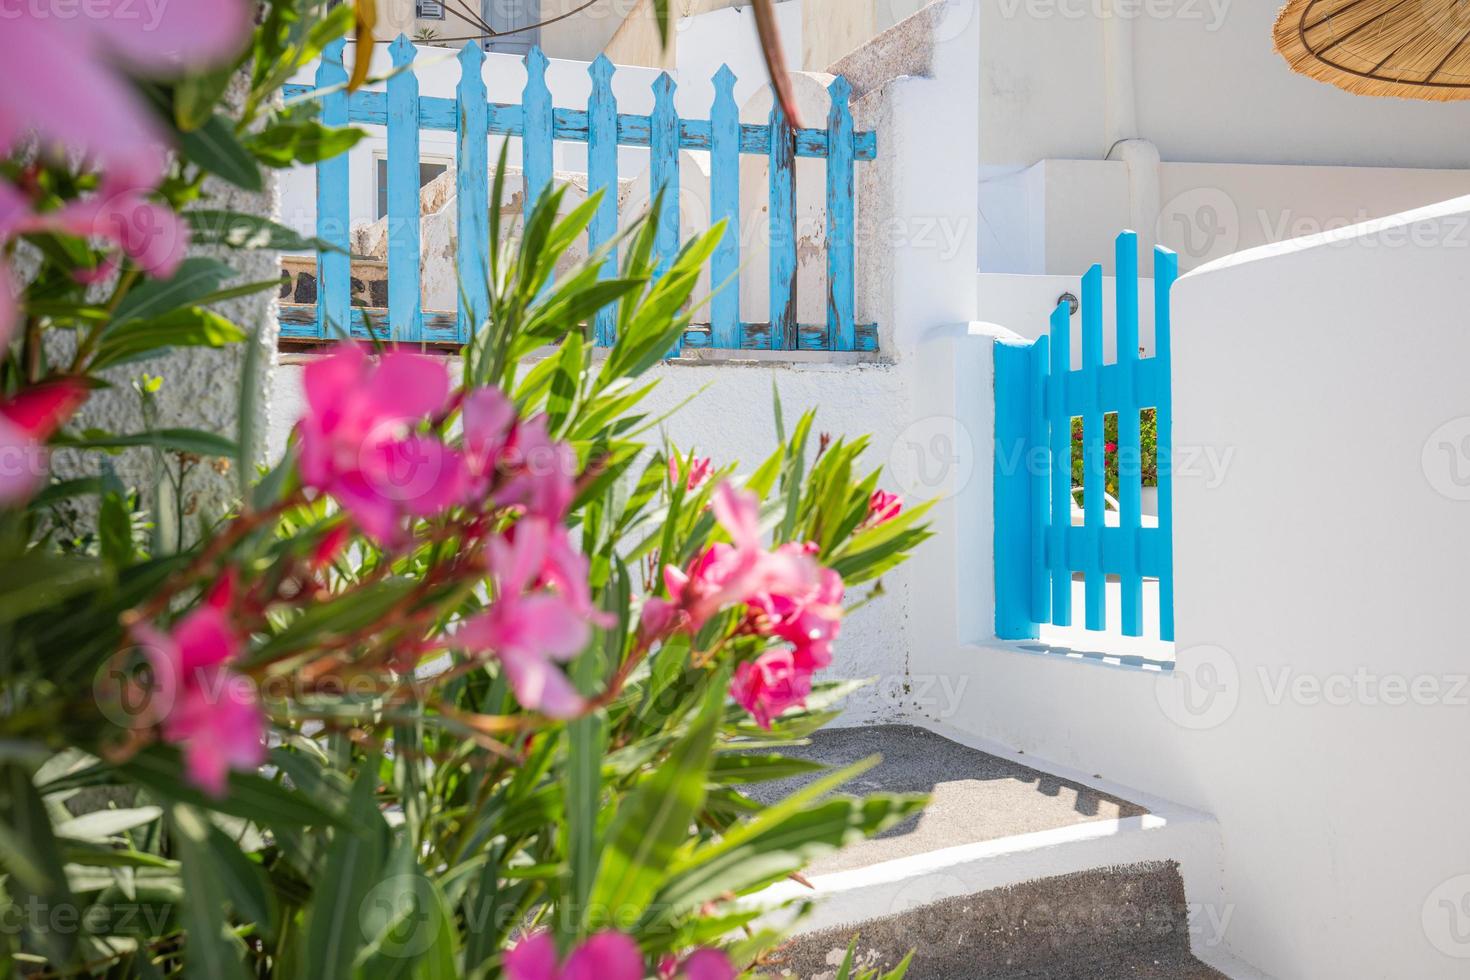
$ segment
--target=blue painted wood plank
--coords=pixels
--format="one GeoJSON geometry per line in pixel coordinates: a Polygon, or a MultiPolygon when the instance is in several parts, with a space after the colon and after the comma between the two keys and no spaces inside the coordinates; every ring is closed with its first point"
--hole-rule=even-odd
{"type": "Polygon", "coordinates": [[[740,210],[739,111],[734,96],[736,77],[727,64],[714,75],[715,96],[711,111],[711,221],[725,221],[725,232],[711,259],[711,288],[716,291],[711,301],[712,345],[721,348],[738,348],[740,344],[740,210]]]}
{"type": "Polygon", "coordinates": [[[1101,399],[1101,369],[1103,365],[1103,306],[1101,265],[1093,265],[1083,277],[1080,306],[1082,326],[1083,369],[1079,376],[1084,385],[1083,438],[1083,474],[1084,544],[1086,629],[1100,631],[1106,628],[1106,583],[1102,558],[1102,529],[1105,525],[1105,471],[1104,418],[1101,399]]]}
{"type": "MultiPolygon", "coordinates": [[[[382,91],[360,90],[348,96],[350,123],[386,125],[388,100],[382,91]]],[[[454,132],[456,128],[456,103],[454,99],[422,96],[420,100],[421,129],[454,132]]],[[[588,125],[585,111],[557,108],[553,110],[553,136],[555,140],[586,143],[588,125]]],[[[490,103],[488,129],[492,135],[521,136],[522,117],[520,105],[490,103]]],[[[649,115],[619,114],[619,145],[645,147],[650,145],[651,124],[649,115]]],[[[742,124],[740,130],[741,154],[768,157],[770,149],[770,128],[763,124],[742,124]]],[[[795,133],[796,156],[806,158],[825,158],[829,155],[826,130],[802,129],[795,133]]],[[[681,120],[679,131],[681,149],[710,150],[710,123],[701,120],[681,120]]],[[[877,155],[876,132],[864,131],[854,135],[854,159],[860,162],[873,161],[877,155]]],[[[283,88],[287,99],[309,96],[314,86],[288,85],[283,88]]]]}
{"type": "Polygon", "coordinates": [[[417,341],[422,339],[420,264],[420,187],[418,97],[419,85],[412,67],[417,49],[405,34],[399,34],[389,47],[394,67],[401,70],[388,79],[389,115],[387,129],[387,168],[388,296],[390,329],[394,341],[417,341]]]}
{"type": "Polygon", "coordinates": [[[773,349],[794,350],[797,344],[796,253],[794,147],[790,129],[778,101],[770,115],[769,212],[770,235],[769,260],[770,319],[773,326],[773,349]]]}
{"type": "Polygon", "coordinates": [[[995,440],[993,465],[995,632],[1000,639],[1036,639],[1039,624],[1032,619],[1029,592],[1032,571],[1031,528],[1036,518],[1031,509],[1032,498],[1027,464],[1028,450],[1032,344],[997,343],[994,348],[995,392],[995,440]]]}
{"type": "Polygon", "coordinates": [[[1136,232],[1124,231],[1117,236],[1115,247],[1115,294],[1117,341],[1117,361],[1121,374],[1118,408],[1118,473],[1119,527],[1123,530],[1126,552],[1119,572],[1121,583],[1121,627],[1125,636],[1142,636],[1142,582],[1138,559],[1139,530],[1141,526],[1141,468],[1139,404],[1133,378],[1139,360],[1138,291],[1138,253],[1136,232]]]}
{"type": "Polygon", "coordinates": [[[1028,395],[1027,417],[1030,423],[1026,456],[1023,462],[1028,478],[1031,519],[1028,529],[1031,571],[1029,594],[1032,621],[1039,623],[1051,623],[1051,594],[1047,552],[1048,548],[1047,531],[1051,509],[1051,485],[1048,461],[1050,450],[1047,403],[1048,376],[1050,363],[1050,345],[1048,336],[1043,335],[1032,345],[1030,362],[1031,380],[1028,395]]]}
{"type": "MultiPolygon", "coordinates": [[[[671,266],[680,249],[680,191],[678,117],[674,101],[675,81],[664,71],[654,83],[655,105],[651,119],[652,123],[650,157],[651,192],[659,207],[654,243],[655,275],[661,277],[671,266]]],[[[678,357],[681,344],[677,343],[668,355],[678,357]]]]}
{"type": "Polygon", "coordinates": [[[524,59],[528,79],[523,94],[523,170],[525,189],[523,204],[524,220],[528,223],[533,209],[552,181],[553,163],[553,135],[551,94],[545,79],[548,60],[539,47],[532,47],[524,59]]]}
{"type": "Polygon", "coordinates": [[[829,154],[827,165],[827,229],[828,317],[830,333],[836,340],[836,350],[852,350],[855,344],[855,270],[853,154],[852,143],[853,123],[850,110],[851,86],[840,74],[827,88],[832,102],[828,120],[829,154]]]}
{"type": "MultiPolygon", "coordinates": [[[[387,101],[383,91],[360,90],[347,96],[351,123],[386,125],[387,101]]],[[[456,100],[441,97],[422,96],[420,100],[421,129],[456,131],[456,100]]],[[[585,111],[558,108],[553,110],[553,135],[555,140],[587,142],[587,120],[585,111]]],[[[520,136],[522,121],[521,106],[490,102],[488,127],[490,134],[520,136]]],[[[650,145],[651,124],[649,115],[619,114],[619,145],[645,147],[650,145]]],[[[760,156],[770,155],[770,128],[763,124],[742,124],[740,128],[741,154],[760,156]]],[[[795,133],[796,156],[808,158],[825,158],[829,155],[826,130],[802,129],[795,133]]],[[[711,137],[708,121],[681,120],[679,131],[681,149],[709,150],[711,137]]],[[[854,135],[854,158],[860,162],[873,161],[877,155],[876,132],[864,131],[854,135]]],[[[309,96],[314,86],[294,85],[284,86],[284,94],[289,100],[309,96]]]]}
{"type": "MultiPolygon", "coordinates": [[[[618,227],[617,101],[610,84],[615,70],[611,61],[603,54],[588,68],[593,84],[588,104],[588,166],[589,192],[604,194],[589,226],[589,251],[593,253],[616,238],[618,227]]],[[[594,329],[596,345],[610,347],[616,340],[616,306],[611,304],[596,313],[594,329]]],[[[619,263],[615,246],[602,267],[601,278],[616,278],[619,263]]]]}
{"type": "MultiPolygon", "coordinates": [[[[316,327],[316,305],[281,304],[279,320],[282,340],[305,344],[319,343],[316,327]]],[[[424,311],[424,342],[448,348],[460,348],[457,312],[424,311]]],[[[385,333],[386,310],[355,307],[351,309],[352,337],[367,339],[369,321],[380,338],[385,333]]],[[[746,322],[741,324],[740,350],[769,350],[769,323],[746,322]]],[[[799,325],[801,351],[826,351],[831,350],[826,323],[799,325]]],[[[691,324],[685,332],[683,344],[693,349],[711,348],[709,324],[691,324]]],[[[858,354],[878,351],[878,329],[876,323],[858,324],[858,354]]]]}
{"type": "MultiPolygon", "coordinates": [[[[317,255],[318,295],[317,336],[327,338],[346,336],[350,326],[350,257],[348,253],[350,216],[348,159],[345,154],[317,164],[317,237],[337,247],[339,251],[319,251],[317,255]]],[[[345,84],[348,79],[342,60],[345,42],[338,38],[324,48],[315,79],[318,88],[345,84]]],[[[340,89],[321,98],[321,122],[328,126],[346,125],[348,120],[347,94],[340,89]]]]}
{"type": "Polygon", "coordinates": [[[460,291],[458,327],[460,341],[465,343],[484,322],[489,313],[489,274],[488,261],[489,233],[488,196],[489,178],[486,88],[482,74],[484,54],[477,41],[469,41],[458,55],[462,74],[457,88],[458,118],[456,155],[457,233],[456,269],[460,291]]]}
{"type": "Polygon", "coordinates": [[[1070,369],[1070,308],[1066,302],[1060,302],[1050,317],[1050,367],[1047,393],[1050,434],[1051,519],[1047,565],[1051,576],[1052,606],[1052,622],[1059,626],[1071,626],[1071,575],[1069,569],[1068,542],[1073,500],[1071,457],[1071,416],[1065,405],[1065,380],[1070,369]]]}
{"type": "Polygon", "coordinates": [[[1158,537],[1161,550],[1159,576],[1160,638],[1171,643],[1175,637],[1173,544],[1172,389],[1171,292],[1178,275],[1178,255],[1167,248],[1156,246],[1154,254],[1155,352],[1154,359],[1160,379],[1160,389],[1156,401],[1156,439],[1158,486],[1158,537]]]}

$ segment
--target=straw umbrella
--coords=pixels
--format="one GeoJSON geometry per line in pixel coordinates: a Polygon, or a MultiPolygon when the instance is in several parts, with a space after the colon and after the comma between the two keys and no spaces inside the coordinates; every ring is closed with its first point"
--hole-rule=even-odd
{"type": "Polygon", "coordinates": [[[1444,101],[1470,99],[1470,3],[1465,0],[1290,0],[1279,14],[1273,33],[1275,46],[1295,71],[1358,94],[1444,101]]]}

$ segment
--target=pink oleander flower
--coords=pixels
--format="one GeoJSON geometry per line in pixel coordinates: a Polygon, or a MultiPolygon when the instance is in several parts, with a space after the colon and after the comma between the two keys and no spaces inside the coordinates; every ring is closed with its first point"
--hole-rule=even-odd
{"type": "MultiPolygon", "coordinates": [[[[843,611],[841,604],[845,591],[845,585],[840,575],[832,569],[820,568],[815,586],[802,591],[764,593],[749,600],[749,625],[758,635],[775,636],[793,645],[796,667],[809,673],[831,664],[831,645],[839,635],[843,611]]],[[[789,545],[785,549],[810,554],[812,547],[789,545]]]]}
{"type": "Polygon", "coordinates": [[[682,462],[676,453],[669,457],[669,482],[676,486],[680,483],[682,475],[686,492],[692,492],[708,481],[713,472],[713,463],[711,458],[691,455],[682,462]]]}
{"type": "Polygon", "coordinates": [[[559,963],[555,943],[547,932],[539,932],[523,939],[505,954],[503,962],[508,980],[643,980],[645,975],[642,955],[635,941],[619,932],[604,932],[591,936],[570,954],[564,962],[559,963]]]}
{"type": "Polygon", "coordinates": [[[661,960],[658,977],[662,980],[733,980],[737,977],[737,973],[725,952],[715,949],[698,949],[691,953],[681,961],[672,955],[666,956],[661,960]]]}
{"type": "Polygon", "coordinates": [[[868,510],[864,523],[866,527],[875,527],[891,520],[899,516],[903,508],[903,501],[901,496],[879,489],[875,489],[869,499],[868,510]]]}
{"type": "MultiPolygon", "coordinates": [[[[486,610],[467,621],[452,638],[450,645],[473,653],[490,652],[500,661],[517,699],[526,708],[554,718],[572,718],[583,710],[585,702],[556,663],[569,661],[585,648],[591,637],[590,617],[579,605],[578,597],[559,591],[532,588],[548,578],[548,565],[558,549],[571,547],[555,540],[566,533],[564,528],[539,519],[525,518],[507,536],[492,538],[487,545],[495,598],[486,610]]],[[[567,570],[550,573],[552,581],[567,570]]]]}
{"type": "Polygon", "coordinates": [[[731,696],[750,713],[762,728],[769,729],[773,720],[789,708],[803,705],[811,692],[812,671],[803,669],[797,662],[795,651],[789,648],[781,648],[763,652],[753,661],[743,662],[738,665],[731,685],[731,696]]]}
{"type": "Polygon", "coordinates": [[[298,425],[301,448],[301,475],[306,486],[332,495],[372,537],[391,546],[402,542],[406,518],[432,516],[463,498],[467,478],[463,457],[432,436],[412,431],[423,420],[445,410],[449,396],[449,374],[442,363],[426,356],[400,351],[389,352],[373,363],[358,344],[339,345],[331,355],[306,366],[304,383],[309,410],[298,425]]]}
{"type": "Polygon", "coordinates": [[[86,155],[121,186],[154,187],[162,176],[166,162],[164,133],[150,107],[123,74],[176,74],[179,70],[223,62],[240,50],[250,31],[253,6],[245,0],[191,0],[187,3],[141,4],[128,0],[94,0],[82,5],[0,0],[0,154],[10,153],[28,135],[35,134],[44,148],[57,144],[86,155]]]}
{"type": "Polygon", "coordinates": [[[517,420],[513,404],[497,389],[484,387],[466,396],[463,411],[464,447],[470,478],[467,494],[474,501],[489,495],[494,505],[518,507],[526,513],[559,523],[566,515],[574,499],[579,464],[572,446],[549,437],[549,418],[543,414],[527,420],[517,420]]]}
{"type": "Polygon", "coordinates": [[[723,608],[740,603],[757,594],[805,591],[817,583],[818,566],[805,554],[782,549],[769,553],[761,546],[759,528],[759,503],[755,495],[721,483],[716,487],[712,501],[715,516],[733,542],[711,545],[684,570],[665,565],[663,572],[665,586],[679,615],[675,617],[660,600],[650,600],[644,607],[644,625],[676,619],[694,633],[723,608]]]}
{"type": "MultiPolygon", "coordinates": [[[[160,278],[171,276],[183,260],[189,241],[189,230],[182,218],[168,206],[149,198],[144,191],[130,186],[117,186],[107,177],[97,192],[68,204],[56,212],[36,216],[24,229],[58,231],[82,237],[113,242],[148,275],[160,278]]],[[[95,270],[87,270],[87,280],[102,281],[116,266],[116,260],[106,260],[95,270]]]]}
{"type": "Polygon", "coordinates": [[[44,441],[72,415],[88,397],[88,390],[82,382],[70,378],[45,383],[20,391],[10,401],[0,404],[0,506],[16,503],[29,498],[43,483],[47,474],[47,456],[44,441]]]}
{"type": "Polygon", "coordinates": [[[254,770],[266,760],[265,721],[252,683],[227,667],[240,651],[241,641],[231,628],[218,593],[210,601],[182,618],[167,635],[144,623],[132,627],[133,638],[147,649],[155,680],[151,704],[165,740],[182,746],[188,779],[214,797],[224,796],[229,770],[254,770]]]}

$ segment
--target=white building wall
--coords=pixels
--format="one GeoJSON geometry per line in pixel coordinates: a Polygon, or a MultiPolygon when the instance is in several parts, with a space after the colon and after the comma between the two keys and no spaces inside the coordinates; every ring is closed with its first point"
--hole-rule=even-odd
{"type": "Polygon", "coordinates": [[[1101,159],[1110,149],[1106,133],[1109,81],[1131,70],[1138,132],[1130,134],[1154,141],[1166,161],[1454,168],[1470,159],[1470,105],[1363,98],[1292,73],[1271,45],[1271,27],[1281,4],[1224,0],[1000,0],[980,5],[982,164],[1023,167],[1047,158],[1101,159]],[[1117,7],[1119,24],[1132,26],[1131,61],[1110,66],[1105,55],[1106,12],[1117,7]]]}
{"type": "MultiPolygon", "coordinates": [[[[1039,644],[994,641],[987,600],[944,641],[924,636],[911,661],[917,675],[970,678],[961,698],[914,710],[1016,750],[1152,792],[1216,816],[1222,833],[1227,951],[1278,978],[1462,977],[1470,954],[1470,842],[1462,828],[1470,797],[1470,758],[1465,753],[1470,674],[1463,638],[1470,528],[1470,390],[1463,381],[1470,350],[1461,301],[1470,282],[1470,197],[1388,220],[1246,252],[1184,276],[1174,292],[1177,668],[1171,673],[1079,661],[1039,644]]],[[[976,505],[989,507],[993,419],[985,361],[959,344],[948,355],[975,384],[974,399],[955,413],[976,447],[970,502],[955,507],[957,556],[987,551],[991,529],[976,505]]],[[[958,560],[913,583],[917,594],[943,587],[952,568],[961,594],[990,596],[991,568],[958,560]]],[[[976,327],[967,341],[986,350],[994,329],[976,327]]],[[[1129,652],[1123,641],[1098,638],[1102,651],[1129,652]]]]}

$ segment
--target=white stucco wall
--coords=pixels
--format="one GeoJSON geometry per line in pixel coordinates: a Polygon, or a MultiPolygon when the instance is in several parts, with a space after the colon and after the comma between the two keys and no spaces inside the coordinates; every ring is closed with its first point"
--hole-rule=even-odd
{"type": "MultiPolygon", "coordinates": [[[[1020,171],[982,168],[980,191],[981,272],[1079,275],[1095,261],[1111,273],[1114,235],[1133,226],[1149,245],[1157,242],[1178,252],[1182,271],[1242,250],[1346,227],[1470,193],[1470,170],[1223,163],[1160,162],[1149,211],[1157,216],[1147,226],[1139,227],[1130,208],[1135,195],[1129,179],[1129,164],[1119,160],[1047,159],[1020,171]]],[[[1139,265],[1144,274],[1151,274],[1151,256],[1146,246],[1139,265]]]]}
{"type": "Polygon", "coordinates": [[[1293,73],[1271,46],[1271,29],[1280,3],[1221,0],[1001,0],[980,5],[979,59],[981,64],[980,106],[984,164],[1026,166],[1046,158],[1101,159],[1110,149],[1109,119],[1128,112],[1109,105],[1109,91],[1135,91],[1136,132],[1120,134],[1153,140],[1165,160],[1180,161],[1453,168],[1470,158],[1470,105],[1357,97],[1293,73]],[[1117,4],[1117,25],[1132,28],[1131,55],[1109,63],[1106,14],[1117,4]]]}
{"type": "Polygon", "coordinates": [[[926,619],[912,649],[915,670],[970,680],[945,722],[1025,753],[1146,790],[1214,815],[1222,832],[1224,897],[1232,916],[1224,940],[1230,952],[1275,977],[1463,977],[1470,954],[1470,846],[1462,818],[1470,800],[1470,762],[1464,752],[1470,677],[1461,637],[1470,531],[1470,395],[1464,381],[1470,350],[1461,301],[1470,282],[1470,197],[1383,221],[1240,254],[1181,278],[1175,293],[1176,468],[1183,453],[1210,453],[1223,467],[1180,470],[1176,486],[1177,668],[1171,674],[1087,663],[992,638],[989,497],[992,448],[987,327],[935,360],[958,363],[979,389],[954,415],[976,444],[970,502],[956,508],[952,563],[931,552],[916,593],[926,593],[954,569],[960,595],[983,596],[945,639],[926,619]]]}

